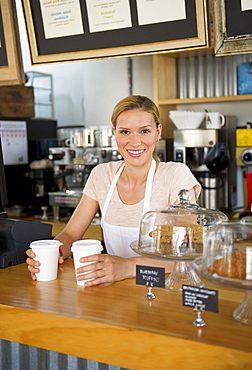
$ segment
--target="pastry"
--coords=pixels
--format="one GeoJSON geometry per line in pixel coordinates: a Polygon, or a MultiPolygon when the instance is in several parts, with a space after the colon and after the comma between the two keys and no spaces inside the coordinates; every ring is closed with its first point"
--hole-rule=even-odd
{"type": "Polygon", "coordinates": [[[214,261],[212,265],[208,268],[208,271],[213,274],[215,273],[221,276],[232,278],[241,279],[245,279],[246,277],[246,252],[240,251],[236,249],[230,254],[228,254],[221,258],[214,261]]]}
{"type": "Polygon", "coordinates": [[[202,253],[203,249],[203,244],[204,230],[203,226],[199,225],[190,225],[186,227],[182,226],[158,225],[149,235],[154,238],[154,242],[156,246],[157,250],[164,254],[170,254],[174,255],[186,253],[188,250],[193,249],[198,253],[202,253]]]}
{"type": "Polygon", "coordinates": [[[189,240],[191,240],[192,246],[196,251],[196,253],[198,253],[202,254],[203,252],[203,243],[204,239],[205,231],[202,225],[195,224],[197,225],[192,224],[187,227],[187,233],[189,237],[189,240]]]}

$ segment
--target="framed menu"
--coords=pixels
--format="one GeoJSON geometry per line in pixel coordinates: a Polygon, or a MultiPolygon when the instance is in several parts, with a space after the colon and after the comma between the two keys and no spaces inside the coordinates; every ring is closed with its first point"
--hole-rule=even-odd
{"type": "Polygon", "coordinates": [[[23,84],[25,81],[25,76],[23,68],[20,43],[16,13],[15,0],[1,0],[0,5],[0,85],[14,85],[23,84]]]}
{"type": "Polygon", "coordinates": [[[221,55],[252,53],[252,0],[234,0],[230,1],[226,0],[216,0],[213,2],[214,10],[214,21],[215,43],[215,55],[221,55]]]}
{"type": "Polygon", "coordinates": [[[208,46],[206,15],[206,4],[204,0],[84,0],[22,0],[26,22],[32,63],[37,64],[64,61],[105,58],[162,52],[166,51],[208,46]]]}

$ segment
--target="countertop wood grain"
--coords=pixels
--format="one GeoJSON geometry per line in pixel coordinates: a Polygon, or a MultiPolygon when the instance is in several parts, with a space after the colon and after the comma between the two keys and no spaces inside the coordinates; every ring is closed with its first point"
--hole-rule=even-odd
{"type": "Polygon", "coordinates": [[[92,360],[131,369],[199,369],[251,369],[252,361],[252,326],[242,324],[233,319],[232,314],[244,298],[245,292],[237,289],[228,289],[208,283],[207,288],[219,289],[219,313],[205,312],[203,317],[206,323],[206,327],[198,328],[191,324],[197,316],[191,308],[182,306],[182,294],[172,292],[159,288],[155,288],[156,299],[149,301],[144,297],[147,291],[146,286],[136,285],[135,279],[129,279],[111,284],[87,288],[76,285],[74,269],[72,259],[67,259],[59,268],[58,279],[48,282],[32,282],[26,264],[17,265],[0,270],[1,293],[0,298],[0,338],[92,360]]]}

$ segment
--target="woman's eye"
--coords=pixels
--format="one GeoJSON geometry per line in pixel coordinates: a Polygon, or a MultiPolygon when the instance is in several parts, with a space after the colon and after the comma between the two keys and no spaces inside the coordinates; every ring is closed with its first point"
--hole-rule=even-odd
{"type": "Polygon", "coordinates": [[[142,130],[142,133],[146,134],[144,133],[150,133],[150,130],[148,129],[143,129],[145,130],[142,130]]]}
{"type": "Polygon", "coordinates": [[[125,130],[121,130],[120,133],[124,135],[129,134],[129,131],[125,130]]]}

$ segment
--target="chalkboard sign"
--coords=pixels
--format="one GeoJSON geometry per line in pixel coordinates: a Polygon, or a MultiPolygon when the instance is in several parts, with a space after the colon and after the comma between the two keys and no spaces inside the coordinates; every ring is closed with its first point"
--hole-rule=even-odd
{"type": "Polygon", "coordinates": [[[32,0],[22,0],[26,21],[32,60],[33,64],[71,60],[94,59],[152,53],[196,47],[206,47],[208,42],[206,32],[207,26],[205,16],[205,0],[157,0],[153,1],[143,0],[32,0]]]}
{"type": "Polygon", "coordinates": [[[234,0],[230,1],[226,0],[216,0],[214,3],[214,21],[215,43],[215,55],[221,55],[252,53],[252,7],[251,2],[247,2],[246,0],[234,0]]]}
{"type": "Polygon", "coordinates": [[[1,0],[0,15],[0,85],[14,85],[21,84],[25,82],[25,77],[22,64],[21,51],[20,45],[15,4],[15,0],[1,0]]]}

